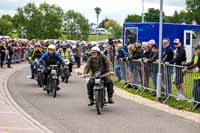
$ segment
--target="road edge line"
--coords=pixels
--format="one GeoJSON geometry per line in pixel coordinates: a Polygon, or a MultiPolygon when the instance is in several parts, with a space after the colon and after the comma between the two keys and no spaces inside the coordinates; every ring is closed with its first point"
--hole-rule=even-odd
{"type": "Polygon", "coordinates": [[[8,79],[18,71],[24,68],[26,66],[22,66],[24,67],[21,67],[15,70],[10,72],[8,76],[4,79],[3,80],[3,86],[2,86],[3,88],[2,89],[5,96],[5,100],[6,100],[9,106],[22,116],[22,118],[26,121],[33,127],[38,129],[43,132],[48,133],[53,133],[53,131],[52,131],[43,125],[35,119],[30,115],[23,110],[15,101],[11,95],[8,89],[8,79]]]}

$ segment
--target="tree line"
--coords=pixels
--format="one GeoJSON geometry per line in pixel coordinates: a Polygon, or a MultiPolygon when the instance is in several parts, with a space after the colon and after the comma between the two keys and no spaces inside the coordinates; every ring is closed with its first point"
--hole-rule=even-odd
{"type": "MultiPolygon", "coordinates": [[[[45,2],[37,6],[33,3],[29,3],[23,7],[17,9],[16,13],[13,17],[9,15],[4,15],[0,17],[0,35],[8,35],[14,37],[33,39],[66,39],[83,40],[87,40],[90,33],[91,25],[88,19],[84,17],[81,13],[71,10],[64,12],[61,7],[54,5],[55,4],[50,5],[45,2]]],[[[164,12],[163,13],[164,22],[169,23],[180,23],[184,20],[186,23],[191,24],[194,19],[200,25],[200,1],[196,0],[186,0],[186,9],[181,11],[175,11],[172,16],[166,16],[164,12]]],[[[105,18],[100,22],[99,27],[107,29],[111,33],[110,37],[120,38],[122,34],[122,26],[116,20],[105,18]]],[[[160,13],[159,9],[149,8],[145,14],[145,22],[159,22],[159,13],[160,13]]],[[[130,14],[125,18],[124,22],[141,22],[141,15],[134,14],[130,14]]]]}
{"type": "MultiPolygon", "coordinates": [[[[192,24],[193,21],[196,21],[198,25],[199,23],[200,25],[200,1],[198,0],[186,0],[186,9],[179,11],[175,11],[173,15],[171,16],[166,16],[164,12],[163,13],[163,21],[166,23],[180,23],[184,22],[188,24],[192,24]]],[[[160,10],[158,9],[150,8],[147,10],[149,11],[144,14],[145,22],[159,22],[160,10]]],[[[125,22],[141,22],[142,16],[140,15],[134,14],[130,14],[126,17],[125,22]]]]}

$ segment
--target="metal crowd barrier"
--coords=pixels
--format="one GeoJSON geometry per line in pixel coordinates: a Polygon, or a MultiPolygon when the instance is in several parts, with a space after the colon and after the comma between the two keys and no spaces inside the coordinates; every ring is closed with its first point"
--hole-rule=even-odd
{"type": "MultiPolygon", "coordinates": [[[[184,68],[185,67],[176,65],[168,64],[162,64],[162,86],[161,90],[162,94],[166,99],[163,103],[165,103],[170,97],[174,97],[178,100],[185,100],[189,102],[194,103],[194,106],[193,111],[200,103],[200,79],[195,81],[194,77],[195,73],[200,75],[200,73],[194,72],[193,70],[184,72],[184,68]]],[[[158,64],[156,63],[145,63],[139,60],[135,60],[129,61],[121,59],[116,59],[118,60],[114,63],[120,66],[121,75],[122,79],[125,83],[126,84],[122,87],[127,87],[127,85],[136,86],[138,87],[137,93],[140,89],[141,90],[140,94],[142,94],[147,90],[156,93],[157,76],[158,70],[158,64]]]]}
{"type": "MultiPolygon", "coordinates": [[[[14,64],[19,63],[26,60],[26,56],[27,58],[29,54],[28,55],[28,51],[24,50],[23,52],[15,53],[14,53],[12,57],[11,64],[14,64]]],[[[7,62],[7,55],[6,55],[4,60],[4,64],[7,64],[8,60],[7,62]]],[[[1,56],[0,59],[1,61],[1,56]]]]}

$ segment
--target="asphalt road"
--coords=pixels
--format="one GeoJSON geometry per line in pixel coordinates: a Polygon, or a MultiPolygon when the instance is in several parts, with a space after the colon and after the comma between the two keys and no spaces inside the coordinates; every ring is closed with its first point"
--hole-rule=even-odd
{"type": "Polygon", "coordinates": [[[86,93],[86,81],[73,74],[68,84],[63,83],[60,85],[62,89],[59,91],[58,95],[55,99],[49,96],[39,88],[34,80],[27,79],[27,75],[29,75],[29,68],[17,72],[9,79],[8,86],[10,92],[13,97],[20,106],[28,113],[34,118],[47,127],[56,133],[200,133],[200,124],[161,111],[142,105],[136,103],[132,101],[121,98],[117,96],[114,97],[115,101],[115,105],[108,105],[104,110],[102,115],[98,116],[96,113],[95,107],[87,107],[88,101],[86,93]]]}

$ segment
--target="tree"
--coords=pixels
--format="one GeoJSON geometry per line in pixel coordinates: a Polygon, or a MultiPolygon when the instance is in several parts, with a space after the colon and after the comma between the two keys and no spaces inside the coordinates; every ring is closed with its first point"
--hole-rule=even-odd
{"type": "MultiPolygon", "coordinates": [[[[148,22],[159,22],[160,14],[160,10],[152,8],[149,8],[147,13],[145,13],[145,21],[148,22]]],[[[165,17],[164,13],[163,12],[163,17],[165,17]]]]}
{"type": "Polygon", "coordinates": [[[199,13],[200,9],[200,1],[198,0],[186,0],[187,10],[190,15],[190,17],[192,20],[196,20],[199,25],[200,23],[200,11],[199,13]]]}
{"type": "Polygon", "coordinates": [[[71,39],[80,39],[87,40],[88,38],[90,27],[88,20],[81,14],[77,12],[74,11],[74,10],[70,10],[66,12],[64,16],[64,20],[62,30],[63,28],[64,33],[68,34],[68,38],[71,39]]]}
{"type": "Polygon", "coordinates": [[[0,35],[8,35],[12,32],[14,27],[12,21],[12,17],[8,15],[3,15],[0,19],[0,35]]]}
{"type": "Polygon", "coordinates": [[[110,21],[108,20],[110,19],[106,18],[103,20],[102,21],[99,25],[100,28],[105,28],[105,22],[110,21]]]}
{"type": "Polygon", "coordinates": [[[33,3],[28,3],[27,5],[22,8],[18,8],[17,13],[14,17],[14,24],[17,30],[17,31],[20,35],[24,34],[24,32],[25,32],[27,38],[31,39],[35,38],[39,38],[40,31],[41,29],[40,24],[41,16],[35,4],[33,3]]]}
{"type": "Polygon", "coordinates": [[[191,23],[192,21],[192,20],[189,13],[183,10],[179,12],[177,11],[174,12],[173,16],[165,16],[165,18],[166,22],[171,23],[183,23],[181,21],[183,20],[181,19],[186,19],[186,23],[191,23]]]}
{"type": "Polygon", "coordinates": [[[50,39],[54,39],[58,38],[61,34],[61,31],[63,12],[61,8],[54,5],[49,5],[46,3],[44,3],[40,4],[39,8],[33,3],[28,3],[27,5],[22,8],[18,8],[17,11],[17,12],[13,19],[14,25],[16,28],[18,33],[21,34],[25,31],[26,33],[26,37],[29,39],[45,39],[49,38],[50,39]]]}
{"type": "Polygon", "coordinates": [[[126,17],[128,18],[125,18],[125,22],[141,22],[141,16],[140,15],[132,14],[134,15],[130,14],[126,17]]]}
{"type": "Polygon", "coordinates": [[[112,31],[112,36],[116,38],[120,38],[122,34],[122,27],[117,21],[110,19],[112,20],[107,21],[105,24],[105,28],[112,31]]]}
{"type": "Polygon", "coordinates": [[[41,15],[42,18],[40,24],[42,28],[42,34],[41,38],[47,38],[56,39],[60,37],[61,35],[61,29],[63,21],[63,19],[62,19],[64,14],[63,10],[59,7],[54,5],[49,5],[46,3],[44,3],[39,6],[39,11],[41,15]]]}

